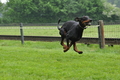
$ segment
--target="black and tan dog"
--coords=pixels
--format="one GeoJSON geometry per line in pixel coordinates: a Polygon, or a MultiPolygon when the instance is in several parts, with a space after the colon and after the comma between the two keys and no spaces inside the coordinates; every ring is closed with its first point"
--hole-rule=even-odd
{"type": "Polygon", "coordinates": [[[82,37],[82,35],[85,28],[86,30],[86,26],[90,26],[92,24],[89,22],[93,21],[87,16],[84,16],[80,18],[76,17],[75,20],[76,21],[68,21],[63,24],[61,28],[59,28],[59,24],[61,20],[59,18],[58,25],[58,30],[61,32],[59,32],[61,36],[61,45],[63,46],[64,50],[64,52],[68,51],[73,44],[73,46],[74,50],[80,54],[84,53],[82,51],[78,51],[76,45],[76,41],[80,40],[82,37]],[[67,45],[64,44],[64,39],[66,38],[67,45]],[[68,42],[71,41],[70,43],[68,42]]]}

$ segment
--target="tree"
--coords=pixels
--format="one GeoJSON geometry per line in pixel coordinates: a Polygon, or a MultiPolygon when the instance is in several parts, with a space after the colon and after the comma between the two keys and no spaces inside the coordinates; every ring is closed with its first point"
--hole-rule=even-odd
{"type": "Polygon", "coordinates": [[[112,5],[111,3],[105,2],[104,3],[104,9],[103,14],[110,18],[113,18],[113,20],[116,19],[119,19],[120,15],[120,8],[116,7],[116,5],[112,5]],[[115,17],[116,15],[116,18],[115,17]]]}
{"type": "MultiPolygon", "coordinates": [[[[87,15],[91,17],[92,19],[97,20],[101,19],[105,19],[109,18],[108,14],[105,14],[106,12],[110,12],[106,10],[107,8],[102,0],[9,0],[9,2],[7,2],[3,15],[4,20],[7,20],[3,22],[16,23],[21,23],[19,22],[29,23],[43,23],[58,22],[56,21],[60,18],[62,18],[63,21],[67,21],[68,20],[76,18],[74,17],[79,17],[87,15]],[[103,12],[104,10],[104,13],[103,12]]],[[[119,14],[119,12],[116,12],[116,14],[119,14]]],[[[117,7],[116,10],[118,10],[117,7]]]]}
{"type": "Polygon", "coordinates": [[[77,4],[76,9],[77,10],[75,14],[74,12],[74,16],[79,16],[77,17],[82,16],[83,16],[87,15],[91,17],[95,20],[101,19],[103,8],[104,10],[103,5],[103,3],[99,0],[89,0],[91,1],[87,0],[76,0],[76,6],[77,4]],[[98,17],[98,15],[99,15],[99,16],[98,17]]]}
{"type": "Polygon", "coordinates": [[[120,2],[120,0],[106,0],[109,2],[112,4],[113,4],[120,8],[120,4],[119,6],[120,2]]]}
{"type": "Polygon", "coordinates": [[[30,15],[38,9],[34,3],[32,3],[32,0],[9,0],[9,2],[7,4],[8,7],[8,11],[6,15],[11,16],[13,16],[10,18],[14,21],[12,22],[28,22],[28,19],[30,23],[31,22],[33,21],[33,15],[30,15]]]}
{"type": "Polygon", "coordinates": [[[5,4],[3,4],[0,0],[0,23],[3,23],[3,15],[5,4]]]}

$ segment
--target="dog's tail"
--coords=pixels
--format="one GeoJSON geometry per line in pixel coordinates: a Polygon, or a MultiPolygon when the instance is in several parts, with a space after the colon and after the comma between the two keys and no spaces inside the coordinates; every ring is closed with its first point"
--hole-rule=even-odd
{"type": "Polygon", "coordinates": [[[60,29],[59,24],[61,20],[60,18],[58,21],[58,26],[57,27],[59,31],[61,28],[60,29]]]}

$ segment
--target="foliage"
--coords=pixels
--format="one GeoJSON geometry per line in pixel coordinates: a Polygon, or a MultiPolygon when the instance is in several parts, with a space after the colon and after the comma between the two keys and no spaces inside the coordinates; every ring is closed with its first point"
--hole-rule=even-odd
{"type": "MultiPolygon", "coordinates": [[[[87,15],[91,17],[92,19],[97,20],[101,19],[106,20],[112,19],[114,20],[115,18],[118,19],[119,13],[119,12],[112,14],[110,18],[109,19],[109,15],[105,14],[106,12],[109,13],[110,13],[110,11],[106,11],[107,8],[109,8],[108,10],[110,10],[109,6],[107,7],[105,5],[105,0],[9,0],[9,2],[7,2],[5,7],[4,8],[5,10],[3,12],[3,22],[6,23],[21,23],[19,22],[28,23],[43,23],[58,22],[56,21],[60,18],[64,21],[68,20],[73,19],[76,17],[79,17],[87,15]],[[104,10],[104,15],[103,13],[104,10]]],[[[116,8],[116,10],[114,12],[120,9],[118,8],[116,8]]]]}
{"type": "Polygon", "coordinates": [[[120,8],[116,7],[116,5],[113,5],[109,3],[105,2],[104,4],[104,8],[105,8],[103,12],[104,15],[107,15],[107,17],[111,17],[113,15],[120,16],[120,8]]]}
{"type": "Polygon", "coordinates": [[[60,44],[59,46],[59,42],[41,42],[25,41],[25,44],[23,45],[20,44],[20,41],[0,40],[0,66],[0,79],[5,80],[119,80],[120,78],[120,67],[119,69],[120,64],[119,59],[120,61],[120,46],[108,47],[107,47],[104,49],[100,49],[99,50],[98,45],[93,45],[91,44],[88,48],[86,45],[82,44],[77,44],[78,48],[79,48],[85,52],[82,54],[81,55],[75,52],[71,49],[67,52],[66,53],[62,52],[62,48],[60,44]]]}
{"type": "Polygon", "coordinates": [[[0,1],[0,12],[2,12],[2,7],[3,5],[0,1]]]}
{"type": "Polygon", "coordinates": [[[102,15],[103,7],[103,3],[102,5],[101,1],[97,0],[90,0],[92,1],[84,0],[61,0],[63,1],[57,0],[9,0],[9,2],[7,2],[7,12],[4,13],[4,17],[8,18],[9,19],[10,17],[11,21],[9,22],[22,22],[31,23],[35,22],[33,23],[50,22],[57,22],[58,19],[61,18],[64,20],[73,19],[76,17],[79,17],[84,15],[88,15],[95,19],[100,19],[102,15]],[[99,17],[97,16],[100,15],[99,17]]]}
{"type": "Polygon", "coordinates": [[[112,4],[113,4],[120,8],[120,4],[119,6],[120,2],[120,0],[106,0],[109,2],[112,4]]]}
{"type": "Polygon", "coordinates": [[[0,23],[2,23],[2,18],[3,14],[2,16],[3,9],[3,5],[0,1],[0,23]]]}

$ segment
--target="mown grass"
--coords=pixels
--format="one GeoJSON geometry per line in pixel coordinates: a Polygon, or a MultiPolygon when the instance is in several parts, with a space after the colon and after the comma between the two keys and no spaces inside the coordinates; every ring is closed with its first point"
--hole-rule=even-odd
{"type": "Polygon", "coordinates": [[[81,50],[85,53],[81,54],[79,54],[73,51],[72,47],[68,52],[64,53],[62,50],[62,48],[60,44],[59,46],[59,42],[41,42],[25,41],[25,44],[23,45],[20,44],[20,41],[0,40],[0,79],[3,80],[119,80],[120,78],[120,46],[118,45],[113,46],[115,47],[107,47],[106,45],[105,49],[99,49],[98,45],[92,44],[89,46],[88,47],[84,44],[77,44],[79,50],[81,50]]]}
{"type": "MultiPolygon", "coordinates": [[[[57,26],[24,26],[24,30],[22,31],[24,31],[24,35],[29,36],[27,35],[32,36],[60,36],[59,33],[58,28],[57,30],[57,26]],[[40,27],[43,27],[43,29],[40,29],[40,27]],[[54,29],[51,29],[51,27],[54,27],[54,29]],[[47,29],[44,28],[47,27],[47,29]]],[[[120,28],[120,25],[104,25],[104,32],[105,38],[120,38],[120,30],[119,32],[120,28]]],[[[8,27],[6,26],[7,27],[3,26],[5,27],[0,27],[0,35],[20,35],[20,33],[19,26],[8,27]]],[[[98,28],[93,26],[90,26],[90,28],[85,29],[83,35],[83,37],[94,37],[98,38],[98,28]]]]}

